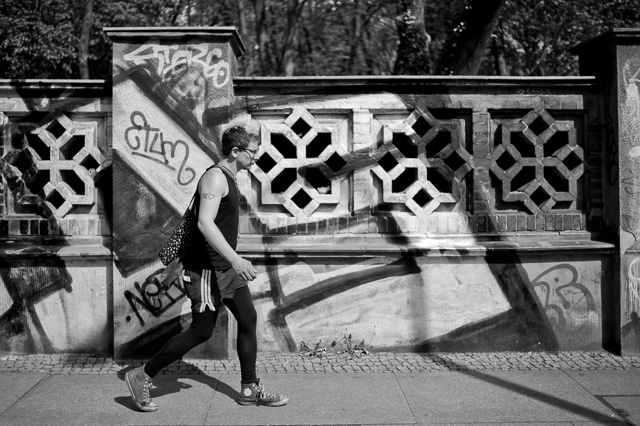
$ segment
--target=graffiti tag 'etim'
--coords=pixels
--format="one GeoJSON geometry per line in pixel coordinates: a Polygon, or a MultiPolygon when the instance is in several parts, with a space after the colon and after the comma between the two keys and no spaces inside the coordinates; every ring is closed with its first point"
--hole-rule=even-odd
{"type": "Polygon", "coordinates": [[[185,46],[167,46],[155,44],[143,45],[131,52],[124,55],[123,59],[136,65],[140,65],[149,62],[157,62],[157,72],[160,77],[164,77],[181,66],[196,65],[202,67],[207,80],[217,88],[221,88],[228,84],[230,80],[230,74],[229,63],[221,59],[222,55],[221,49],[217,48],[210,49],[210,45],[206,44],[189,44],[185,46]]]}
{"type": "Polygon", "coordinates": [[[130,115],[131,126],[126,129],[124,135],[126,144],[133,150],[132,154],[159,163],[171,170],[176,172],[176,167],[171,164],[181,163],[178,167],[177,178],[179,184],[185,186],[192,182],[195,178],[196,174],[192,168],[185,166],[189,156],[189,146],[185,141],[177,140],[174,142],[163,140],[163,134],[159,128],[150,127],[143,113],[139,111],[135,111],[130,115]],[[180,163],[180,154],[182,154],[182,160],[180,163]],[[169,161],[177,159],[179,161],[169,161]]]}

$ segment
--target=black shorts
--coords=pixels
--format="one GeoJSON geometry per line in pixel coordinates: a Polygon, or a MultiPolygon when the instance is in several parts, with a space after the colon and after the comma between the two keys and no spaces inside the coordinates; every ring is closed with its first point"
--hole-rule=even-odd
{"type": "Polygon", "coordinates": [[[191,307],[193,312],[203,312],[207,306],[213,311],[218,310],[223,299],[232,299],[236,289],[246,286],[247,282],[239,277],[233,268],[222,271],[215,271],[206,269],[200,270],[194,270],[188,269],[183,272],[181,276],[186,294],[191,302],[191,307]]]}

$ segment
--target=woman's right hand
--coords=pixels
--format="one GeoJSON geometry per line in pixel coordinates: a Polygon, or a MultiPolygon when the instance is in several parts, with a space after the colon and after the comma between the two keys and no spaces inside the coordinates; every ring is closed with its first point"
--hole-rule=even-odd
{"type": "Polygon", "coordinates": [[[257,272],[256,270],[250,261],[239,256],[232,262],[232,266],[240,278],[246,281],[250,281],[254,280],[257,276],[257,272]]]}

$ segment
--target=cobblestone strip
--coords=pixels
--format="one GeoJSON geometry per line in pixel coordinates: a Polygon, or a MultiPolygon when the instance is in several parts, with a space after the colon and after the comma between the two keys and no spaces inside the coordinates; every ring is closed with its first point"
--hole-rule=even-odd
{"type": "MultiPolygon", "coordinates": [[[[329,353],[321,357],[304,353],[258,353],[257,368],[259,374],[352,373],[401,373],[440,371],[471,370],[539,371],[546,370],[621,370],[640,369],[640,357],[619,356],[603,352],[562,352],[558,353],[536,352],[448,353],[435,354],[391,353],[378,352],[355,356],[344,353],[339,354],[329,353]]],[[[125,368],[142,365],[143,360],[120,359],[82,354],[57,354],[53,355],[0,355],[0,373],[21,372],[38,372],[56,374],[114,374],[125,368]]],[[[240,374],[240,369],[237,357],[226,360],[206,360],[186,359],[174,363],[162,371],[167,374],[229,373],[240,374]]]]}

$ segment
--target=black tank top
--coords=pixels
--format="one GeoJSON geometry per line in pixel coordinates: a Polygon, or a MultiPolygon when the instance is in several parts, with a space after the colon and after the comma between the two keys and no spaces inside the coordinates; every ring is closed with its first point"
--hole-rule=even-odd
{"type": "MultiPolygon", "coordinates": [[[[217,225],[228,244],[235,250],[237,246],[239,223],[239,195],[235,181],[230,172],[222,166],[216,165],[212,167],[220,169],[227,180],[228,188],[228,194],[222,198],[219,207],[214,223],[217,225]]],[[[224,270],[231,268],[231,263],[216,251],[206,240],[203,236],[200,236],[200,242],[199,247],[193,255],[192,259],[198,261],[203,269],[224,270]],[[205,251],[208,255],[208,259],[203,255],[205,251]]],[[[197,202],[197,207],[199,207],[200,194],[198,189],[197,202]]]]}

